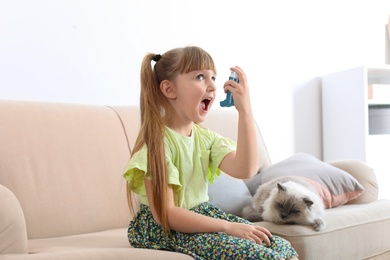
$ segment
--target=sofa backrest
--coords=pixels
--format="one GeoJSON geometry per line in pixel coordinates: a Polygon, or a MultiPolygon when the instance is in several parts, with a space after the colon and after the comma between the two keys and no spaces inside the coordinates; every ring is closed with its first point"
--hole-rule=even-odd
{"type": "MultiPolygon", "coordinates": [[[[123,127],[118,115],[112,108],[101,106],[32,102],[8,101],[0,101],[0,183],[12,191],[18,199],[22,207],[25,217],[29,239],[59,236],[98,231],[111,228],[126,227],[130,220],[130,214],[127,207],[126,194],[126,186],[122,176],[124,168],[130,156],[129,147],[123,127]]],[[[136,107],[130,107],[126,110],[128,117],[138,113],[136,107]]]]}

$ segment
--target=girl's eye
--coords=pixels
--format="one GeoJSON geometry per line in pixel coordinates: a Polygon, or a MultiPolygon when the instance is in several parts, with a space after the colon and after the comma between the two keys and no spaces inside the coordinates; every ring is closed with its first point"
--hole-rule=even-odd
{"type": "Polygon", "coordinates": [[[199,74],[196,78],[199,80],[204,80],[204,75],[203,74],[199,74]]]}
{"type": "Polygon", "coordinates": [[[216,79],[215,75],[213,78],[212,76],[212,80],[215,84],[216,79]]]}

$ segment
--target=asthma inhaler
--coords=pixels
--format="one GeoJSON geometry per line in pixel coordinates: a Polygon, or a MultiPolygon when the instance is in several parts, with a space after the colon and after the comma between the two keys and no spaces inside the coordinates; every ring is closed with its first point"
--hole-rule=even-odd
{"type": "MultiPolygon", "coordinates": [[[[230,91],[227,91],[226,94],[226,99],[220,102],[220,106],[223,107],[229,107],[234,106],[234,102],[233,97],[230,91]]],[[[230,76],[229,79],[229,80],[233,80],[238,83],[239,82],[237,73],[233,71],[232,71],[230,76]]]]}

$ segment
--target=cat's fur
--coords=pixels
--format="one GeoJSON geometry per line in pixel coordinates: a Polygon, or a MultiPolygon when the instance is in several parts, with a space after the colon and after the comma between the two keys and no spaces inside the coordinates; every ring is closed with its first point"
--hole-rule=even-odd
{"type": "Polygon", "coordinates": [[[242,216],[250,221],[260,221],[264,220],[273,222],[277,224],[299,224],[312,226],[314,230],[319,231],[325,228],[326,224],[323,218],[323,214],[325,206],[322,200],[312,185],[308,182],[302,179],[295,177],[280,177],[263,184],[259,186],[253,198],[253,203],[243,209],[242,216]]]}

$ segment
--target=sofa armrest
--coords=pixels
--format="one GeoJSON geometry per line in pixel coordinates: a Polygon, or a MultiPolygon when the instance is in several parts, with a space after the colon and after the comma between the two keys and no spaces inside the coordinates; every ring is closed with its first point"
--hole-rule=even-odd
{"type": "Polygon", "coordinates": [[[378,200],[378,185],[374,169],[370,167],[362,161],[358,160],[341,160],[337,161],[332,161],[328,163],[338,168],[347,172],[351,175],[365,188],[364,192],[360,196],[355,199],[348,202],[347,204],[363,204],[372,202],[378,200]]]}
{"type": "Polygon", "coordinates": [[[0,254],[26,254],[28,251],[27,233],[25,220],[23,212],[20,204],[18,200],[12,192],[6,187],[0,184],[0,242],[0,254]]]}

